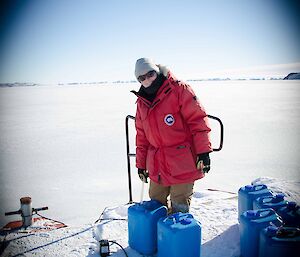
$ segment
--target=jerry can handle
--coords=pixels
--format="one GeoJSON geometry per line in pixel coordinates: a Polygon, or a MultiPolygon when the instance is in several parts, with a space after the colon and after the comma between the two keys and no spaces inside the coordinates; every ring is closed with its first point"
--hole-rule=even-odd
{"type": "Polygon", "coordinates": [[[258,210],[259,217],[263,218],[269,216],[269,215],[274,213],[274,212],[271,208],[268,208],[264,209],[258,210]]]}
{"type": "Polygon", "coordinates": [[[170,215],[164,219],[164,222],[168,220],[172,220],[173,222],[173,224],[180,222],[182,220],[190,218],[193,219],[193,215],[189,213],[187,213],[183,215],[180,218],[180,214],[183,214],[181,213],[177,213],[170,215]]]}
{"type": "Polygon", "coordinates": [[[161,209],[165,209],[167,212],[167,207],[163,205],[158,208],[152,211],[151,212],[152,215],[161,210],[161,209]]]}

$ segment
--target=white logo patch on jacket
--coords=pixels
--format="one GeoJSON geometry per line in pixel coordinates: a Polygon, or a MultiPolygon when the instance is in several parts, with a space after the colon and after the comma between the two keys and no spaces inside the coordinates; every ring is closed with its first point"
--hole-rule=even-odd
{"type": "Polygon", "coordinates": [[[172,126],[175,122],[175,120],[172,114],[167,114],[164,119],[164,121],[168,126],[172,126]]]}

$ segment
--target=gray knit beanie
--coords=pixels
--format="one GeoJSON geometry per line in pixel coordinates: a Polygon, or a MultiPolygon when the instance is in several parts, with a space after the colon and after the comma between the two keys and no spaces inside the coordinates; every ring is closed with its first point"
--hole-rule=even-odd
{"type": "Polygon", "coordinates": [[[136,61],[135,70],[135,75],[138,80],[138,77],[145,74],[150,71],[154,70],[155,71],[159,74],[159,68],[151,59],[147,58],[141,58],[136,61]]]}

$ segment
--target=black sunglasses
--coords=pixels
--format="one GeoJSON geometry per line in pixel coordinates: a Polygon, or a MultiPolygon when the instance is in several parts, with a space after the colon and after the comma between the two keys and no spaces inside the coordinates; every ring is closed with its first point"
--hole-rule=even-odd
{"type": "Polygon", "coordinates": [[[152,70],[150,71],[145,74],[138,77],[138,81],[141,82],[145,80],[147,78],[148,79],[152,77],[156,74],[156,71],[152,70]]]}

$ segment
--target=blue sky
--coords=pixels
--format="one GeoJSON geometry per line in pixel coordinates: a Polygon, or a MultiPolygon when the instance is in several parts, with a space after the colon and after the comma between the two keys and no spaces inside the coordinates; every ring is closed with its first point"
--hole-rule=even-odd
{"type": "Polygon", "coordinates": [[[9,0],[1,3],[0,82],[25,82],[44,83],[110,81],[135,79],[133,70],[136,58],[151,57],[157,62],[169,66],[176,75],[185,79],[199,78],[224,74],[230,76],[230,71],[248,70],[254,73],[261,67],[281,67],[300,63],[300,19],[297,15],[300,9],[299,1],[287,0],[187,0],[183,1],[161,0],[144,1],[140,0],[68,0],[27,0],[9,0]]]}

